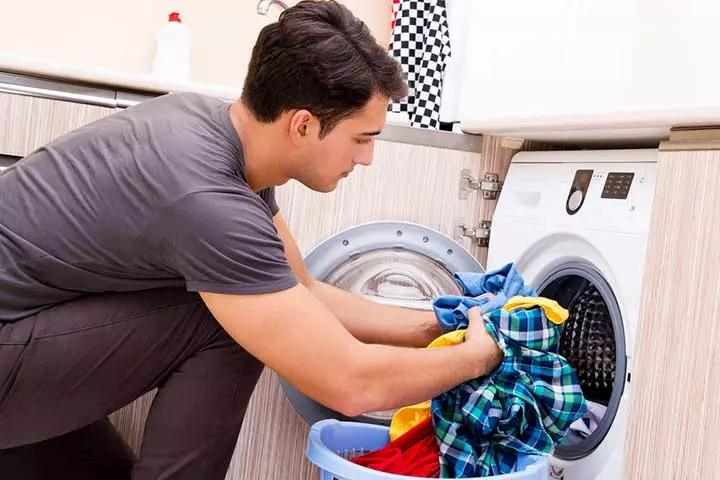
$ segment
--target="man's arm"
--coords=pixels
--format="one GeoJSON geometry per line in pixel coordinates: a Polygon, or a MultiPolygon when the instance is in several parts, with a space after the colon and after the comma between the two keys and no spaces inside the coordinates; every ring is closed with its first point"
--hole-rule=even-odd
{"type": "Polygon", "coordinates": [[[292,288],[275,293],[240,295],[201,292],[202,298],[218,322],[243,348],[281,375],[304,394],[330,408],[349,416],[355,416],[365,412],[389,409],[424,401],[469,380],[488,373],[499,364],[503,355],[485,329],[484,323],[477,309],[471,310],[470,321],[464,344],[439,349],[409,348],[363,343],[351,335],[324,304],[299,283],[292,288]]]}
{"type": "Polygon", "coordinates": [[[354,337],[366,343],[378,343],[390,345],[416,347],[425,347],[441,333],[433,312],[408,309],[378,304],[335,287],[316,280],[307,269],[295,240],[281,215],[277,214],[272,220],[284,244],[285,255],[295,275],[306,288],[323,303],[354,337]]]}

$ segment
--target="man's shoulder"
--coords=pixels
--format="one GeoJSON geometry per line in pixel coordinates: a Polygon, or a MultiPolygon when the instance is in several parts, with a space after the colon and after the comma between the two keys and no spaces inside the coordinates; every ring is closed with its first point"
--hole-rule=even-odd
{"type": "Polygon", "coordinates": [[[133,117],[142,116],[162,116],[172,112],[174,116],[201,114],[206,114],[216,109],[220,106],[229,103],[220,99],[192,92],[174,92],[166,94],[147,100],[129,108],[121,113],[125,115],[133,117]]]}

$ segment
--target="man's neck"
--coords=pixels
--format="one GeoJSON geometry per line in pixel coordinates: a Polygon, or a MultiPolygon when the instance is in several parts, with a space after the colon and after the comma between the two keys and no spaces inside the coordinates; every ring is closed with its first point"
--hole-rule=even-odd
{"type": "Polygon", "coordinates": [[[262,123],[256,120],[252,114],[241,101],[236,101],[231,105],[229,112],[232,123],[240,139],[243,151],[245,167],[245,175],[251,189],[256,192],[273,186],[281,185],[288,181],[290,177],[286,174],[284,166],[287,160],[283,155],[283,151],[287,151],[286,145],[279,144],[278,139],[284,138],[281,131],[283,127],[276,122],[270,123],[262,123]]]}

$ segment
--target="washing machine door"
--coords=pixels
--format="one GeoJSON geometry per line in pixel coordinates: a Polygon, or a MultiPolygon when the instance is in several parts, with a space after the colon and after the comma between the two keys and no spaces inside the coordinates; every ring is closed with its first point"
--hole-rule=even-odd
{"type": "Polygon", "coordinates": [[[562,459],[573,460],[583,458],[595,450],[605,438],[615,419],[624,389],[627,368],[626,361],[626,348],[623,323],[616,297],[609,285],[600,272],[590,264],[582,261],[569,261],[550,270],[537,288],[540,296],[554,299],[569,311],[569,319],[564,323],[560,341],[559,353],[574,367],[588,405],[590,416],[586,422],[587,431],[573,430],[555,450],[555,456],[562,459]]]}
{"type": "MultiPolygon", "coordinates": [[[[374,222],[357,226],[341,232],[321,243],[306,256],[305,263],[316,279],[379,303],[420,310],[431,310],[434,298],[446,294],[460,294],[461,290],[451,277],[455,272],[483,272],[482,265],[460,245],[441,233],[418,224],[399,222],[374,222]]],[[[372,412],[350,419],[304,396],[282,378],[281,384],[290,402],[308,424],[331,418],[388,425],[395,411],[372,412]]]]}

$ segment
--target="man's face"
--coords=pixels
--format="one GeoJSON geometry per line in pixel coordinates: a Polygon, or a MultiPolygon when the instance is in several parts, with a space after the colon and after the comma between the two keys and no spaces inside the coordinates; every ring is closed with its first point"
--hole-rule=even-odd
{"type": "Polygon", "coordinates": [[[362,109],[353,115],[342,120],[323,138],[319,138],[319,121],[314,117],[314,124],[308,126],[307,137],[299,147],[297,162],[296,179],[311,189],[321,192],[329,192],[335,189],[339,180],[349,175],[357,164],[365,166],[372,164],[374,144],[374,136],[380,133],[385,123],[388,100],[386,97],[374,96],[362,109]]]}

